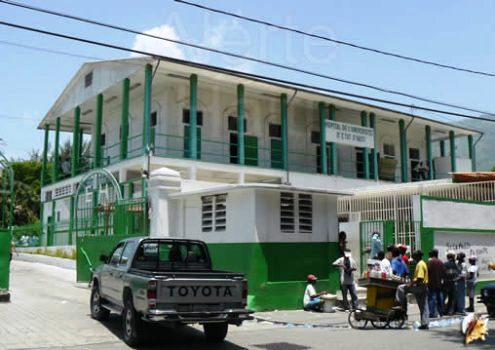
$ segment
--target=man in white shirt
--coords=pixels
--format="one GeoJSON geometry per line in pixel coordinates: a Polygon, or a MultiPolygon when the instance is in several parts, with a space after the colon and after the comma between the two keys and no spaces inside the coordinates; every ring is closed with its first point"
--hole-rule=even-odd
{"type": "Polygon", "coordinates": [[[469,312],[474,312],[474,307],[475,287],[477,278],[479,275],[479,269],[477,265],[476,266],[477,261],[477,257],[472,255],[469,259],[469,264],[467,272],[466,285],[467,292],[469,299],[469,307],[465,310],[469,312]]]}
{"type": "Polygon", "coordinates": [[[340,281],[343,300],[345,310],[346,309],[350,309],[347,297],[348,292],[351,297],[352,309],[357,309],[358,305],[358,300],[354,278],[354,273],[357,269],[357,264],[352,258],[351,253],[348,248],[345,253],[345,256],[340,258],[333,262],[333,266],[340,268],[341,272],[340,281]]]}
{"type": "Polygon", "coordinates": [[[320,299],[320,295],[328,294],[324,291],[317,293],[314,285],[316,284],[317,278],[314,274],[309,274],[307,277],[307,285],[304,293],[303,300],[304,310],[308,311],[312,310],[317,311],[322,311],[324,301],[320,299]]]}

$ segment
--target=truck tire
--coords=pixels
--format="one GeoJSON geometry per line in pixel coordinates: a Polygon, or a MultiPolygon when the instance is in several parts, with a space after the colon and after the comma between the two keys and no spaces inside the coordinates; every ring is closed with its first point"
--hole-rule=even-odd
{"type": "Polygon", "coordinates": [[[142,321],[134,308],[131,300],[127,299],[125,302],[125,306],[122,315],[122,323],[123,339],[126,344],[130,346],[136,346],[140,342],[143,328],[142,321]]]}
{"type": "Polygon", "coordinates": [[[203,324],[204,331],[206,339],[210,342],[217,343],[222,342],[225,338],[228,332],[228,323],[224,322],[220,322],[222,323],[207,323],[203,324]]]}
{"type": "Polygon", "coordinates": [[[101,295],[99,291],[99,286],[95,283],[92,288],[90,300],[90,305],[91,317],[99,321],[106,321],[109,319],[110,311],[102,306],[102,300],[101,295]]]}

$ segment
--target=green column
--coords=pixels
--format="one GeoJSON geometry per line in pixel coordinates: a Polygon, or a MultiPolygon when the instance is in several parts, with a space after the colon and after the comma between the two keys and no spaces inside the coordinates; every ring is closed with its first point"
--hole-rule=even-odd
{"type": "Polygon", "coordinates": [[[129,113],[129,106],[130,84],[130,79],[127,78],[123,80],[122,89],[122,98],[121,121],[121,129],[120,152],[120,159],[123,160],[127,158],[128,143],[129,125],[128,119],[129,113]]]}
{"type": "Polygon", "coordinates": [[[93,161],[93,168],[98,168],[102,166],[102,160],[101,139],[102,131],[103,109],[103,97],[102,93],[97,95],[96,115],[95,138],[94,142],[95,144],[95,151],[93,161]]]}
{"type": "Polygon", "coordinates": [[[372,150],[373,174],[372,172],[371,178],[375,180],[378,180],[378,160],[377,156],[376,139],[376,118],[375,113],[370,113],[369,117],[370,121],[370,127],[373,128],[374,132],[373,131],[374,146],[372,150]]]}
{"type": "Polygon", "coordinates": [[[451,165],[451,172],[456,172],[456,155],[455,140],[455,136],[454,131],[450,131],[449,134],[450,153],[451,165]]]}
{"type": "Polygon", "coordinates": [[[475,146],[473,142],[473,137],[472,135],[468,135],[468,145],[469,157],[471,160],[471,167],[473,172],[476,171],[476,153],[475,146]]]}
{"type": "Polygon", "coordinates": [[[408,182],[408,177],[407,150],[407,137],[405,128],[405,124],[404,120],[401,119],[399,122],[399,128],[400,144],[401,166],[401,181],[404,182],[408,182]]]}
{"type": "Polygon", "coordinates": [[[151,94],[152,82],[152,65],[148,63],[145,67],[144,88],[144,101],[143,124],[143,152],[146,156],[149,152],[150,138],[150,124],[151,106],[152,92],[151,94]]]}
{"type": "Polygon", "coordinates": [[[319,112],[320,134],[320,170],[322,174],[328,174],[327,154],[326,139],[326,116],[325,105],[322,101],[319,104],[319,112]]]}
{"type": "Polygon", "coordinates": [[[69,230],[68,245],[72,245],[73,243],[73,239],[72,239],[74,228],[74,217],[75,219],[74,212],[75,207],[74,204],[74,196],[71,196],[70,199],[70,213],[69,230]]]}
{"type": "Polygon", "coordinates": [[[237,111],[238,115],[237,124],[238,138],[237,153],[238,165],[245,165],[245,145],[244,132],[245,134],[244,125],[245,116],[244,109],[244,87],[241,83],[237,87],[237,100],[238,98],[237,111]]]}
{"type": "Polygon", "coordinates": [[[189,154],[191,159],[197,159],[198,154],[197,153],[197,145],[198,141],[197,136],[197,102],[198,77],[195,73],[190,76],[190,101],[189,124],[189,154]]]}
{"type": "Polygon", "coordinates": [[[55,144],[54,155],[54,161],[53,170],[52,168],[53,173],[52,177],[54,182],[58,181],[59,177],[59,171],[60,165],[59,152],[60,132],[60,117],[57,117],[56,122],[55,144]]]}
{"type": "Polygon", "coordinates": [[[77,175],[79,170],[79,165],[80,143],[79,145],[80,139],[80,107],[76,107],[74,111],[74,116],[73,137],[71,157],[71,174],[73,177],[77,175]]]}
{"type": "Polygon", "coordinates": [[[440,156],[443,157],[445,156],[445,142],[446,141],[442,140],[440,142],[440,156]]]}
{"type": "Polygon", "coordinates": [[[43,159],[42,163],[41,180],[41,187],[43,187],[47,182],[47,173],[48,157],[48,153],[49,133],[49,125],[45,123],[44,132],[45,130],[44,138],[43,159]]]}
{"type": "MultiPolygon", "coordinates": [[[[369,149],[365,147],[364,149],[363,147],[363,161],[364,179],[368,179],[370,178],[369,159],[369,149]]],[[[361,113],[361,126],[367,127],[368,125],[367,114],[364,110],[361,113]]]]}
{"type": "MultiPolygon", "coordinates": [[[[338,173],[337,156],[337,144],[331,141],[330,146],[330,174],[335,175],[338,173]]],[[[330,105],[329,108],[329,119],[333,121],[337,120],[336,119],[336,108],[334,105],[330,105]]]]}
{"type": "Polygon", "coordinates": [[[433,164],[432,147],[431,128],[429,125],[425,126],[425,135],[426,149],[427,157],[428,175],[428,179],[432,181],[434,177],[433,172],[433,164]]]}
{"type": "Polygon", "coordinates": [[[282,150],[282,169],[288,169],[288,112],[287,95],[283,93],[280,98],[281,125],[282,150]]]}

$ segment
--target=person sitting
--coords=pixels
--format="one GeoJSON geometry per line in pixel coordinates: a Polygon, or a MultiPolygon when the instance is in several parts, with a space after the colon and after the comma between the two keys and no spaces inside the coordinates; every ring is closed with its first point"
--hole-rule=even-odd
{"type": "Polygon", "coordinates": [[[392,250],[392,263],[391,261],[392,271],[394,275],[396,275],[400,277],[405,277],[409,275],[409,271],[407,266],[403,260],[401,256],[400,248],[396,247],[395,246],[392,250]]]}
{"type": "Polygon", "coordinates": [[[319,293],[316,292],[315,286],[317,279],[316,275],[310,274],[307,277],[307,285],[304,294],[303,299],[304,311],[317,311],[321,312],[323,309],[324,301],[320,299],[321,295],[327,294],[327,292],[323,291],[319,293]]]}

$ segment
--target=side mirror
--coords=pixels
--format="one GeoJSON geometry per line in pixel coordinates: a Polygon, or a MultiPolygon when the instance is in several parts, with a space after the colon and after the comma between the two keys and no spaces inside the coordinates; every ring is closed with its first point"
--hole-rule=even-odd
{"type": "Polygon", "coordinates": [[[120,261],[120,265],[127,265],[128,261],[129,261],[128,257],[122,257],[120,261]]]}
{"type": "Polygon", "coordinates": [[[109,258],[105,255],[100,255],[99,260],[104,263],[107,263],[108,259],[109,258]]]}

